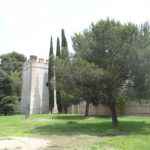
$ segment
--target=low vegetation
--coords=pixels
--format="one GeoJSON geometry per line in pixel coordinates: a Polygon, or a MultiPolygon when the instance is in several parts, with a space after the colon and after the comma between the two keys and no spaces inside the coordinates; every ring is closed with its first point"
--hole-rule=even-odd
{"type": "Polygon", "coordinates": [[[88,117],[73,115],[52,115],[54,116],[46,115],[34,115],[25,121],[24,116],[20,115],[14,116],[0,116],[0,137],[12,137],[17,136],[21,137],[25,136],[29,136],[45,138],[52,140],[53,143],[59,145],[59,149],[71,149],[71,146],[74,150],[76,145],[78,145],[78,149],[83,149],[83,147],[90,150],[96,150],[103,149],[107,150],[111,149],[118,150],[132,150],[134,149],[139,150],[143,149],[144,150],[148,150],[150,146],[150,117],[119,117],[120,122],[117,128],[113,128],[111,124],[111,119],[102,117],[88,117]]]}

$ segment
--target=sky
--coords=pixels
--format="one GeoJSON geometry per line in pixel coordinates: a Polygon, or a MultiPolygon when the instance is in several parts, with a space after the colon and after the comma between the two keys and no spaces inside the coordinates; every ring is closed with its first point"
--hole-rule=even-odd
{"type": "Polygon", "coordinates": [[[12,51],[16,51],[23,54],[27,56],[32,55],[36,55],[41,58],[47,58],[48,56],[50,44],[50,36],[53,35],[54,45],[54,49],[56,46],[56,40],[57,36],[60,37],[61,33],[61,28],[65,29],[66,34],[69,45],[69,49],[72,53],[73,51],[71,40],[71,38],[75,32],[81,32],[85,29],[88,28],[91,23],[99,20],[108,18],[118,20],[124,23],[128,22],[132,22],[138,24],[144,23],[146,21],[150,21],[150,0],[0,0],[0,54],[7,53],[12,51]]]}

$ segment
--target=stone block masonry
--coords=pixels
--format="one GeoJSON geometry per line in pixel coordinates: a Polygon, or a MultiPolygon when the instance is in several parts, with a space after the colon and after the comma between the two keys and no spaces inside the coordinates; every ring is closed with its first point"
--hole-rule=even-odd
{"type": "Polygon", "coordinates": [[[22,80],[23,80],[22,85],[22,94],[21,105],[21,109],[22,113],[27,114],[35,114],[48,113],[49,111],[49,98],[47,82],[48,82],[48,61],[41,58],[38,59],[36,56],[30,56],[30,59],[26,62],[25,63],[23,67],[23,71],[22,80]]]}

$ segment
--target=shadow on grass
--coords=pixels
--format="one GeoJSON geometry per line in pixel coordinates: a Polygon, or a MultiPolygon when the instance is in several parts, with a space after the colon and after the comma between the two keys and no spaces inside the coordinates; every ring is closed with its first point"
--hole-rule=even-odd
{"type": "Polygon", "coordinates": [[[87,118],[88,117],[86,117],[83,115],[71,115],[63,114],[61,115],[55,115],[51,117],[54,119],[67,120],[83,120],[87,118]]]}
{"type": "Polygon", "coordinates": [[[110,121],[96,122],[84,122],[68,121],[66,122],[60,122],[52,124],[42,126],[34,128],[31,132],[35,134],[46,135],[82,135],[80,134],[95,136],[118,136],[120,135],[125,136],[130,134],[131,135],[136,135],[141,134],[145,135],[150,134],[150,124],[140,121],[122,121],[120,122],[118,127],[113,129],[110,121]]]}

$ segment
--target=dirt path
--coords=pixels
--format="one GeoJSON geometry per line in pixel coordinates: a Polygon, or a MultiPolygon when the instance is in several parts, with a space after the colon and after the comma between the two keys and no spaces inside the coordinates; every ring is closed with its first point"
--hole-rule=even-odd
{"type": "Polygon", "coordinates": [[[48,140],[36,138],[24,137],[11,137],[13,138],[1,139],[0,140],[0,150],[41,150],[46,148],[50,143],[50,141],[48,140]]]}
{"type": "Polygon", "coordinates": [[[100,138],[96,136],[80,135],[61,136],[57,136],[53,135],[52,137],[51,135],[51,141],[52,143],[44,150],[89,150],[89,147],[94,144],[99,142],[100,140],[100,138]]]}
{"type": "Polygon", "coordinates": [[[5,139],[0,138],[0,150],[88,150],[89,147],[93,144],[99,142],[100,138],[95,136],[81,135],[63,136],[53,135],[54,136],[50,136],[45,139],[40,138],[24,137],[13,137],[5,139]]]}

